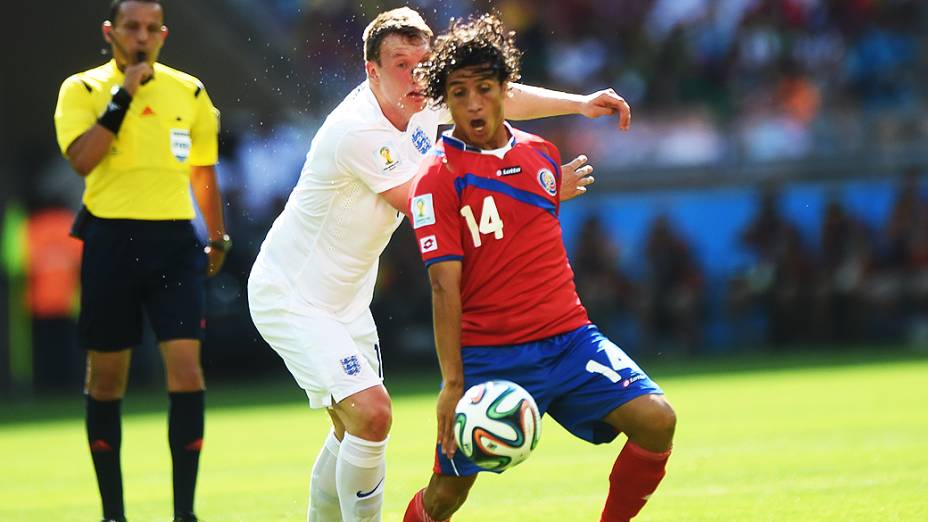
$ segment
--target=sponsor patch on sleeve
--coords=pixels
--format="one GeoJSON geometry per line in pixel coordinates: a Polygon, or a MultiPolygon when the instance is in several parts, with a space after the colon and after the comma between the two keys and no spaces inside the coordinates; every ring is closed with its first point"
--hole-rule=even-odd
{"type": "Polygon", "coordinates": [[[384,145],[375,150],[375,162],[382,172],[387,172],[392,170],[399,164],[400,160],[397,154],[396,148],[390,145],[384,145]]]}
{"type": "Polygon", "coordinates": [[[437,239],[435,235],[423,236],[419,241],[421,254],[427,253],[438,249],[438,244],[437,239]]]}
{"type": "Polygon", "coordinates": [[[411,201],[411,206],[410,211],[413,218],[413,224],[414,230],[423,226],[435,224],[436,223],[433,205],[432,193],[427,193],[414,197],[411,201]]]}

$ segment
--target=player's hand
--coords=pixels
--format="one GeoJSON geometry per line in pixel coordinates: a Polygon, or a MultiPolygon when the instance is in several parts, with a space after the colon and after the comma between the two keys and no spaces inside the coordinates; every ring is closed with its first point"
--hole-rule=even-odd
{"type": "Polygon", "coordinates": [[[438,398],[437,405],[438,443],[441,443],[442,451],[449,459],[453,458],[456,451],[456,442],[453,434],[455,418],[455,410],[457,403],[463,395],[463,390],[461,386],[446,386],[441,391],[438,398]]]}
{"type": "Polygon", "coordinates": [[[226,252],[219,249],[207,247],[206,253],[208,258],[207,277],[212,277],[219,273],[224,263],[226,252]]]}
{"type": "Polygon", "coordinates": [[[154,75],[154,71],[152,65],[147,62],[141,62],[126,66],[125,73],[125,77],[123,87],[130,95],[134,97],[137,90],[142,83],[154,75]]]}
{"type": "Polygon", "coordinates": [[[590,94],[584,97],[584,101],[580,111],[581,114],[589,118],[595,118],[619,114],[619,128],[624,131],[630,130],[631,122],[631,112],[630,107],[627,102],[612,89],[610,88],[590,94]]]}
{"type": "Polygon", "coordinates": [[[562,175],[562,182],[560,194],[560,201],[563,202],[585,193],[588,186],[594,183],[595,179],[592,175],[593,169],[592,165],[586,164],[588,158],[584,155],[580,155],[561,167],[562,175]]]}

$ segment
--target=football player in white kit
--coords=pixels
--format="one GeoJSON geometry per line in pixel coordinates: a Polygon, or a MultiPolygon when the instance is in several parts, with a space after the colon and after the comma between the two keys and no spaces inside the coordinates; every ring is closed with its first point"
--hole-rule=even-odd
{"type": "MultiPolygon", "coordinates": [[[[392,418],[390,398],[382,383],[381,357],[376,328],[370,309],[380,255],[403,218],[412,183],[421,160],[433,144],[439,124],[452,121],[446,109],[426,108],[426,99],[412,77],[412,69],[429,54],[432,32],[418,13],[407,7],[381,13],[364,31],[366,81],[356,88],[332,111],[314,137],[298,183],[264,241],[249,278],[248,295],[251,316],[262,337],[280,355],[314,408],[326,408],[334,424],[312,469],[308,517],[309,522],[356,521],[380,521],[383,501],[386,445],[392,418]]],[[[582,114],[589,117],[619,115],[619,127],[626,130],[631,122],[628,104],[611,89],[583,96],[515,84],[505,107],[509,119],[527,119],[567,114],[582,114]]],[[[592,180],[583,156],[563,167],[567,197],[582,193],[592,180]]]]}

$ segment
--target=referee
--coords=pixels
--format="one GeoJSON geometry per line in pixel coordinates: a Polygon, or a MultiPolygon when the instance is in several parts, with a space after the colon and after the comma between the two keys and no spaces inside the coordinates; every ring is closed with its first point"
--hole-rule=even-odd
{"type": "Polygon", "coordinates": [[[86,394],[86,430],[103,506],[104,521],[125,521],[120,457],[121,427],[120,403],[126,388],[132,348],[141,343],[144,310],[157,337],[165,366],[169,404],[168,436],[173,466],[174,521],[194,521],[194,492],[204,429],[204,379],[199,357],[204,321],[205,278],[219,271],[230,243],[224,228],[221,199],[214,168],[218,152],[218,114],[200,80],[156,62],[167,34],[161,0],[113,0],[108,19],[102,25],[103,38],[111,47],[113,60],[96,68],[70,76],[61,87],[54,118],[59,146],[76,172],[85,179],[84,205],[73,232],[84,241],[81,276],[82,290],[79,329],[80,343],[87,353],[86,394]],[[191,221],[195,216],[190,189],[208,228],[208,246],[196,237],[191,221]]]}

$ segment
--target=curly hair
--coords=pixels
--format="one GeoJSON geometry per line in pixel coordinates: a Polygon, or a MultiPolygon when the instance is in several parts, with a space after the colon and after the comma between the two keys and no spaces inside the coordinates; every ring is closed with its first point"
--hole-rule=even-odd
{"type": "Polygon", "coordinates": [[[515,33],[507,30],[500,19],[490,14],[485,14],[477,18],[452,20],[447,31],[436,38],[432,51],[428,59],[419,64],[414,73],[416,80],[424,86],[426,96],[437,106],[445,103],[445,89],[448,77],[452,72],[467,67],[482,66],[501,82],[514,82],[520,78],[519,68],[522,53],[515,45],[515,33]]]}

